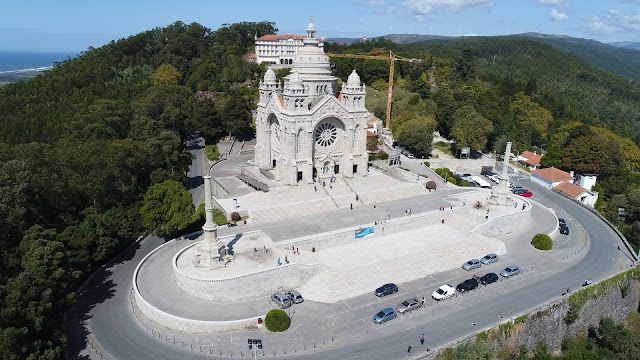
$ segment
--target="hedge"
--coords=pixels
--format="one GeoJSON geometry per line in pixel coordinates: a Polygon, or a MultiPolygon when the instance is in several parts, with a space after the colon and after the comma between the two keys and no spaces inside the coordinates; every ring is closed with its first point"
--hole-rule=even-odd
{"type": "Polygon", "coordinates": [[[544,234],[538,234],[533,237],[531,243],[536,249],[543,250],[551,250],[553,245],[553,241],[552,240],[548,235],[544,234]]]}
{"type": "Polygon", "coordinates": [[[267,314],[264,322],[265,326],[269,331],[274,332],[281,332],[285,331],[289,328],[291,320],[285,311],[281,309],[271,309],[267,314]]]}

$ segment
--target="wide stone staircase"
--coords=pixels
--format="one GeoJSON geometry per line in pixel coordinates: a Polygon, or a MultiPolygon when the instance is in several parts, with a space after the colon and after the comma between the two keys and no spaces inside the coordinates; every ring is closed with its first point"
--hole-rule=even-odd
{"type": "Polygon", "coordinates": [[[298,183],[298,186],[292,186],[272,187],[268,193],[252,193],[244,196],[240,202],[250,209],[252,221],[257,222],[264,222],[316,214],[339,209],[348,209],[351,205],[355,207],[365,204],[374,204],[428,194],[428,190],[416,182],[404,182],[371,168],[368,177],[357,176],[353,178],[345,179],[338,176],[332,184],[327,178],[324,188],[321,183],[311,184],[298,183]]]}
{"type": "Polygon", "coordinates": [[[246,195],[243,200],[243,203],[250,203],[252,222],[266,222],[281,219],[285,219],[316,214],[329,211],[336,209],[336,205],[328,195],[322,190],[321,186],[317,186],[317,191],[314,191],[313,185],[303,184],[293,187],[283,187],[273,188],[268,193],[256,192],[246,195]]]}

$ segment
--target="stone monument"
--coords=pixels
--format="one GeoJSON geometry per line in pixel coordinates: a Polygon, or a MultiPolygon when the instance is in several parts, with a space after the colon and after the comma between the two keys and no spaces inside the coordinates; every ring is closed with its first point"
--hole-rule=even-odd
{"type": "Polygon", "coordinates": [[[206,221],[203,227],[204,239],[197,247],[194,263],[195,267],[215,268],[223,265],[224,256],[226,255],[225,245],[217,239],[217,225],[214,220],[211,187],[211,176],[204,176],[206,221]]]}
{"type": "Polygon", "coordinates": [[[511,194],[508,188],[509,177],[508,176],[508,166],[509,158],[511,151],[512,142],[507,142],[505,152],[502,172],[499,176],[499,183],[493,187],[489,203],[497,205],[512,205],[513,201],[511,198],[511,194]]]}

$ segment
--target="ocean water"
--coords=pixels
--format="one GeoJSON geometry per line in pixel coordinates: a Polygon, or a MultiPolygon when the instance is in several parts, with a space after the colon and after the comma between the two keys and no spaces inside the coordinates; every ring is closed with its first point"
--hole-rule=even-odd
{"type": "Polygon", "coordinates": [[[55,62],[60,62],[69,58],[75,57],[78,54],[70,52],[26,52],[0,51],[0,74],[28,70],[41,69],[41,70],[52,67],[55,62]]]}

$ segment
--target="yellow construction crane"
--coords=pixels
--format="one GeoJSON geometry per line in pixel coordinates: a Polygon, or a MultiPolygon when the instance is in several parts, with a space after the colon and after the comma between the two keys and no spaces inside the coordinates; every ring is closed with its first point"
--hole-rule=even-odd
{"type": "Polygon", "coordinates": [[[395,61],[417,62],[421,61],[419,59],[411,58],[406,58],[395,55],[392,51],[389,51],[389,56],[383,55],[370,55],[348,54],[331,54],[333,53],[326,54],[330,57],[337,58],[350,58],[363,59],[382,60],[389,61],[390,65],[389,80],[388,92],[388,96],[385,127],[390,130],[390,120],[391,114],[392,96],[394,76],[394,67],[395,61]]]}

